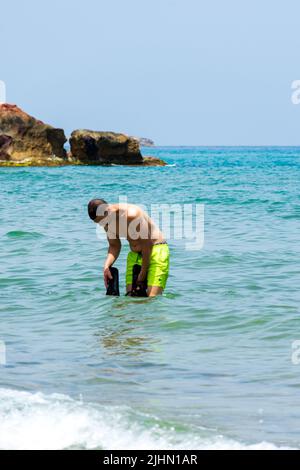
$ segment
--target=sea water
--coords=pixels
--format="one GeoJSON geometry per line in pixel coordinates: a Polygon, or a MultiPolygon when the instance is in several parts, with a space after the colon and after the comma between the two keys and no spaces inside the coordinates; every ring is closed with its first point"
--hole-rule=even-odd
{"type": "MultiPolygon", "coordinates": [[[[122,167],[0,168],[0,344],[0,449],[44,448],[49,449],[87,448],[108,449],[223,449],[300,447],[300,366],[297,351],[300,334],[300,239],[300,148],[151,148],[146,152],[166,160],[170,166],[148,168],[122,167]],[[148,206],[152,204],[205,204],[205,240],[203,249],[188,251],[182,241],[170,237],[171,265],[169,281],[164,296],[154,299],[106,298],[101,270],[107,249],[106,242],[97,238],[95,225],[88,219],[86,205],[91,198],[98,197],[117,203],[120,196],[127,197],[128,202],[148,206]]],[[[122,252],[115,266],[119,267],[121,290],[125,290],[124,274],[128,244],[124,241],[122,252]]]]}

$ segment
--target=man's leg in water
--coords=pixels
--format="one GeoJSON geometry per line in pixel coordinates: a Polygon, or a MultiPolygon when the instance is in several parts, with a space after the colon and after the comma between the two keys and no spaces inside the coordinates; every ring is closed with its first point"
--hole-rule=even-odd
{"type": "Polygon", "coordinates": [[[140,254],[130,251],[129,252],[127,257],[126,276],[126,293],[131,292],[132,288],[133,274],[133,266],[136,264],[142,265],[142,258],[140,254]]]}
{"type": "MultiPolygon", "coordinates": [[[[148,286],[147,290],[147,294],[150,298],[151,297],[155,296],[160,295],[163,293],[163,289],[161,287],[157,286],[148,286]]],[[[127,285],[126,286],[126,293],[131,292],[132,288],[132,286],[133,285],[129,284],[127,285]]]]}
{"type": "Polygon", "coordinates": [[[163,288],[156,286],[149,286],[148,285],[147,292],[148,297],[152,297],[160,295],[162,295],[163,291],[163,288]]]}
{"type": "MultiPolygon", "coordinates": [[[[169,270],[169,248],[167,244],[162,244],[158,245],[153,245],[147,277],[148,288],[147,289],[147,294],[150,298],[162,294],[166,286],[169,270]]],[[[126,290],[128,294],[132,289],[132,276],[134,264],[142,265],[142,257],[138,254],[130,251],[127,258],[126,279],[126,290]]]]}
{"type": "Polygon", "coordinates": [[[166,286],[167,281],[169,272],[169,248],[167,244],[159,244],[153,246],[150,259],[150,263],[147,276],[147,282],[148,286],[147,290],[147,294],[150,298],[162,294],[166,286]]]}
{"type": "Polygon", "coordinates": [[[132,288],[132,284],[127,284],[126,287],[126,293],[127,293],[131,292],[132,288]]]}

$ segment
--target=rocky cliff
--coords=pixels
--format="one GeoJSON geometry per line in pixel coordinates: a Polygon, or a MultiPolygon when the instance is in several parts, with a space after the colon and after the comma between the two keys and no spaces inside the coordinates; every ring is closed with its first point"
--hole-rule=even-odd
{"type": "Polygon", "coordinates": [[[15,105],[1,104],[0,107],[0,164],[5,162],[15,164],[47,165],[64,163],[67,157],[64,145],[67,140],[62,129],[57,129],[38,120],[23,111],[15,105]]]}

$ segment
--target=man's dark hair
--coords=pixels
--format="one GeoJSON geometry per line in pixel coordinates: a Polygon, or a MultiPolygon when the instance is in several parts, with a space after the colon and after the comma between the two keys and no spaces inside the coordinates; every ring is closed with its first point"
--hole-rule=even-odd
{"type": "Polygon", "coordinates": [[[95,220],[97,216],[97,210],[100,205],[107,205],[107,202],[103,199],[94,199],[90,201],[88,205],[88,211],[89,217],[93,220],[95,220]]]}

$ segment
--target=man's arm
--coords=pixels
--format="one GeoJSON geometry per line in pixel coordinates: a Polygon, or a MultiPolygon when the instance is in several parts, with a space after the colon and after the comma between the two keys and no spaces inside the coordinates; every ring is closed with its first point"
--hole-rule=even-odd
{"type": "Polygon", "coordinates": [[[150,235],[151,231],[150,230],[149,222],[145,215],[141,209],[137,207],[133,207],[127,215],[128,221],[129,234],[132,239],[138,239],[140,243],[141,247],[142,261],[142,265],[140,273],[138,277],[138,282],[143,282],[147,279],[147,274],[150,262],[150,258],[153,245],[150,235]]]}
{"type": "Polygon", "coordinates": [[[117,259],[120,253],[121,249],[121,242],[119,238],[112,239],[108,238],[109,245],[108,249],[108,253],[104,264],[104,271],[103,269],[104,281],[105,285],[107,288],[109,279],[113,279],[109,269],[117,259]]]}
{"type": "Polygon", "coordinates": [[[143,282],[147,279],[147,274],[150,262],[150,258],[153,244],[152,244],[151,240],[145,239],[146,240],[141,240],[142,250],[141,249],[142,259],[142,265],[140,273],[138,277],[138,282],[143,282]]]}

